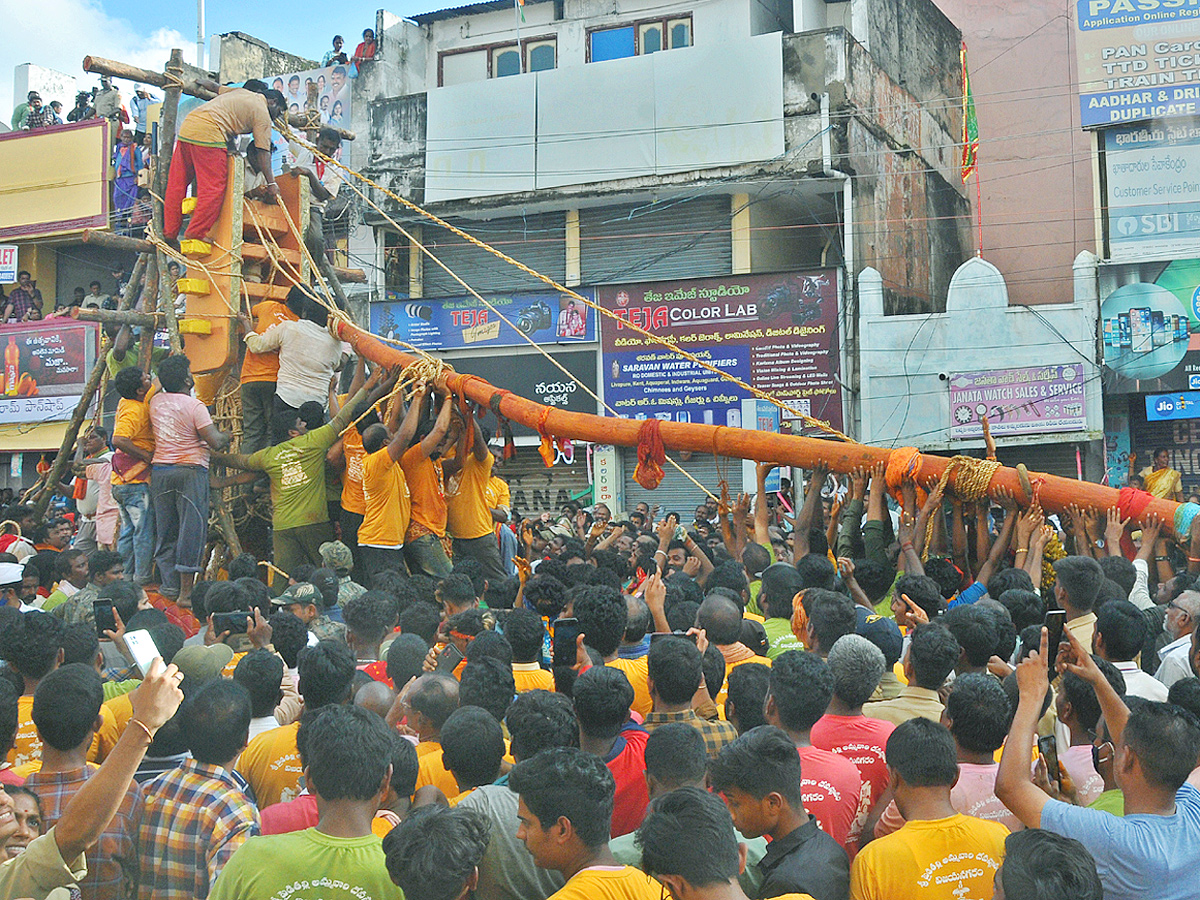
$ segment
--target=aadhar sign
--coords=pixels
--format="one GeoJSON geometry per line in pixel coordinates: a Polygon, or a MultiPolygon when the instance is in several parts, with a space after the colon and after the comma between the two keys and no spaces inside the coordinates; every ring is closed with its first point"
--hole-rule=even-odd
{"type": "Polygon", "coordinates": [[[1200,0],[1076,0],[1076,48],[1082,124],[1085,128],[1155,119],[1200,115],[1200,0]]]}

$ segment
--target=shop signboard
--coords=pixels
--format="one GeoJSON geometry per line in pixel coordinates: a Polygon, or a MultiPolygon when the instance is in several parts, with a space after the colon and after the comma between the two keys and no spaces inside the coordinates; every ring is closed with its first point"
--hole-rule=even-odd
{"type": "MultiPolygon", "coordinates": [[[[581,344],[595,340],[595,310],[567,295],[551,291],[485,295],[492,308],[470,295],[447,298],[414,299],[389,291],[385,301],[371,304],[371,331],[379,336],[424,350],[479,349],[528,345],[528,338],[539,344],[581,344]]],[[[582,290],[579,294],[594,301],[594,291],[582,290]]]]}
{"type": "MultiPolygon", "coordinates": [[[[553,361],[539,354],[466,357],[455,358],[452,363],[456,371],[479,376],[496,387],[552,408],[573,412],[597,414],[597,403],[593,396],[596,391],[596,353],[590,349],[565,352],[554,349],[553,361]],[[556,366],[555,361],[567,369],[567,375],[556,366]]],[[[513,422],[512,426],[515,437],[536,435],[535,431],[513,422]]],[[[494,430],[495,420],[489,416],[485,423],[494,430]]]]}
{"type": "Polygon", "coordinates": [[[1196,0],[1076,0],[1076,52],[1082,125],[1086,128],[1200,114],[1200,56],[1197,52],[1197,42],[1200,38],[1200,2],[1196,0]]]}
{"type": "Polygon", "coordinates": [[[696,279],[598,287],[599,304],[612,313],[601,325],[602,363],[605,402],[619,415],[639,419],[654,417],[665,420],[754,428],[742,404],[751,395],[731,381],[638,331],[642,330],[784,403],[781,420],[798,433],[816,430],[801,424],[799,413],[842,429],[842,400],[839,380],[838,271],[830,269],[806,272],[696,279]]]}
{"type": "Polygon", "coordinates": [[[37,424],[70,419],[81,397],[97,353],[98,325],[59,319],[52,322],[0,326],[0,349],[4,366],[0,374],[0,425],[17,424],[37,424]]]}
{"type": "Polygon", "coordinates": [[[974,439],[983,437],[981,417],[986,416],[993,436],[1055,433],[1086,430],[1084,366],[1069,364],[952,374],[948,378],[951,414],[951,439],[974,439]]]}

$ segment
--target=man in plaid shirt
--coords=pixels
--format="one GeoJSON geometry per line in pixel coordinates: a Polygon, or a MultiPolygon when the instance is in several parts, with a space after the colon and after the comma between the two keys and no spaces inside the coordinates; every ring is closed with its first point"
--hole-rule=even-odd
{"type": "Polygon", "coordinates": [[[18,286],[10,291],[3,315],[3,321],[25,321],[32,308],[36,305],[40,308],[42,304],[42,295],[32,282],[30,272],[22,270],[18,274],[18,286]]]}
{"type": "Polygon", "coordinates": [[[659,726],[671,722],[682,722],[696,728],[703,737],[709,758],[716,756],[724,746],[737,738],[737,731],[730,723],[716,719],[711,721],[701,718],[692,707],[693,697],[699,690],[703,681],[703,655],[689,637],[666,637],[651,644],[648,656],[648,684],[653,703],[653,711],[645,717],[644,728],[651,733],[659,726]]]}
{"type": "Polygon", "coordinates": [[[223,866],[248,837],[259,834],[259,814],[244,791],[244,784],[232,768],[246,743],[252,711],[250,694],[240,683],[218,678],[208,683],[184,705],[181,728],[192,758],[145,784],[145,807],[140,834],[142,866],[139,893],[141,900],[204,900],[223,866]]]}
{"type": "MultiPolygon", "coordinates": [[[[103,699],[103,689],[100,677],[93,667],[82,663],[73,663],[58,668],[41,680],[34,695],[32,717],[42,741],[41,769],[27,778],[26,785],[38,795],[43,815],[43,827],[47,829],[58,822],[69,803],[98,770],[87,765],[86,760],[103,699]]],[[[97,842],[86,851],[87,875],[78,884],[82,900],[123,900],[136,896],[138,869],[137,837],[143,812],[142,789],[136,782],[131,782],[116,814],[97,842]]]]}

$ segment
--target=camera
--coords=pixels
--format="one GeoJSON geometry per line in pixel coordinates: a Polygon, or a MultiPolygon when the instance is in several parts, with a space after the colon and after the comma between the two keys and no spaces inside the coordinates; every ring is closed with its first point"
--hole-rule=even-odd
{"type": "Polygon", "coordinates": [[[517,314],[515,322],[517,328],[525,334],[530,334],[550,327],[552,320],[552,314],[548,305],[543,300],[536,300],[517,314]]]}
{"type": "Polygon", "coordinates": [[[429,305],[415,302],[405,303],[405,312],[410,318],[419,319],[429,322],[432,316],[432,310],[429,305]]]}

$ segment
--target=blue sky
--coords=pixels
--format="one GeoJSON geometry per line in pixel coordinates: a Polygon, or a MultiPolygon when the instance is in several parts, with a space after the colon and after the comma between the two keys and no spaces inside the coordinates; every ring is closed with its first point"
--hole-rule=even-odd
{"type": "MultiPolygon", "coordinates": [[[[4,39],[0,44],[0,110],[12,110],[13,68],[22,63],[34,63],[84,78],[80,65],[83,56],[90,54],[127,61],[148,68],[161,69],[172,47],[181,46],[189,63],[195,59],[196,4],[185,0],[0,0],[0,21],[5,22],[4,39]]],[[[329,46],[333,33],[343,34],[351,51],[361,39],[362,29],[374,26],[376,11],[382,7],[401,17],[456,4],[462,0],[397,0],[392,4],[377,0],[337,0],[325,3],[246,2],[242,0],[206,0],[206,31],[209,35],[231,31],[245,32],[292,53],[318,59],[329,46]]]]}

